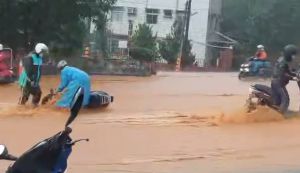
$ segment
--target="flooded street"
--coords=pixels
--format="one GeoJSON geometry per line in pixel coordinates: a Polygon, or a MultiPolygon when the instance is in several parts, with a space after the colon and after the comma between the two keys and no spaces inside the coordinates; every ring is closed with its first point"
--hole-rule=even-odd
{"type": "MultiPolygon", "coordinates": [[[[243,107],[248,94],[248,87],[257,81],[239,81],[236,73],[159,73],[158,75],[148,78],[136,77],[96,76],[92,77],[92,90],[104,90],[115,97],[115,102],[105,110],[92,111],[84,109],[73,125],[73,138],[90,138],[90,143],[81,143],[74,147],[73,152],[69,160],[69,172],[74,173],[177,173],[237,173],[241,172],[252,173],[263,173],[300,172],[300,119],[296,117],[288,120],[283,120],[280,115],[266,108],[260,108],[256,113],[246,114],[243,107]]],[[[12,154],[20,155],[40,140],[52,135],[62,129],[69,113],[46,107],[33,109],[16,106],[20,92],[15,83],[11,85],[0,86],[0,130],[1,134],[0,143],[5,143],[12,154]]],[[[299,90],[296,83],[291,83],[288,89],[290,93],[292,110],[297,111],[300,105],[299,90]]],[[[42,82],[42,88],[45,95],[50,88],[55,88],[59,82],[59,77],[45,77],[42,82]]],[[[4,172],[10,162],[0,161],[0,172],[4,172]]],[[[269,85],[269,81],[259,81],[260,83],[269,85]]]]}

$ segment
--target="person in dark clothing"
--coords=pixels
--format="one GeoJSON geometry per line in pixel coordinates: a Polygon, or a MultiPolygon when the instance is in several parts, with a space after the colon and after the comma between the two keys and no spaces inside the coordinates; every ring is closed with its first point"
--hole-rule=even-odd
{"type": "Polygon", "coordinates": [[[41,91],[39,83],[41,78],[41,74],[43,59],[43,53],[48,52],[48,48],[45,44],[41,43],[39,43],[35,46],[35,50],[28,55],[22,59],[22,62],[24,69],[19,78],[19,84],[21,88],[22,92],[22,95],[20,99],[19,104],[24,105],[28,100],[30,95],[34,96],[32,97],[32,103],[35,107],[39,104],[41,97],[42,92],[41,91]]]}
{"type": "Polygon", "coordinates": [[[291,63],[296,56],[298,52],[298,48],[294,45],[288,45],[284,47],[283,53],[283,57],[280,57],[277,61],[274,68],[273,77],[271,82],[272,94],[273,100],[275,105],[277,105],[280,112],[284,114],[287,112],[289,105],[290,101],[288,92],[286,88],[286,87],[290,80],[292,80],[295,76],[296,78],[296,74],[292,72],[291,71],[289,67],[289,63],[291,63]]]}

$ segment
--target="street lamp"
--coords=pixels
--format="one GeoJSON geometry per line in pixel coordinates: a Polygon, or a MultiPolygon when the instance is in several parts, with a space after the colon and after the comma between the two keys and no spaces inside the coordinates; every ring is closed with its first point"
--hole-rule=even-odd
{"type": "Polygon", "coordinates": [[[4,48],[3,44],[0,44],[0,51],[9,50],[10,52],[11,57],[10,58],[10,70],[14,69],[13,68],[13,50],[10,48],[4,48]]]}

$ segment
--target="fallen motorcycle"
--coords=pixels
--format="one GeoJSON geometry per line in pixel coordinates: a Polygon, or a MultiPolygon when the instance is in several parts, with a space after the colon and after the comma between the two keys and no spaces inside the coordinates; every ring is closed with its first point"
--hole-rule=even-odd
{"type": "MultiPolygon", "coordinates": [[[[100,108],[104,108],[108,106],[114,101],[114,97],[109,95],[108,93],[101,91],[91,91],[90,93],[90,97],[89,104],[85,107],[93,109],[100,108]]],[[[56,97],[57,95],[54,91],[53,89],[50,89],[49,95],[48,93],[45,97],[43,97],[42,101],[42,105],[46,105],[47,104],[52,103],[58,100],[56,97]]]]}

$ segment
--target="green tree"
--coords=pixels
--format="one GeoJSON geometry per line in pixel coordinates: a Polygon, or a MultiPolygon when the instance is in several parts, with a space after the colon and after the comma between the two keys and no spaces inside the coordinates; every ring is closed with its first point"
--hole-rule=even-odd
{"type": "Polygon", "coordinates": [[[157,57],[157,56],[156,35],[153,34],[152,27],[146,24],[139,24],[138,28],[135,32],[132,37],[130,51],[130,56],[135,59],[144,62],[150,62],[154,61],[157,57]]]}
{"type": "Polygon", "coordinates": [[[185,45],[184,43],[182,57],[181,63],[182,67],[187,67],[193,65],[193,64],[195,61],[195,56],[192,52],[192,45],[191,41],[188,40],[186,43],[185,45]]]}
{"type": "Polygon", "coordinates": [[[159,42],[159,52],[162,57],[163,58],[168,61],[169,64],[176,64],[177,58],[180,51],[181,41],[181,37],[183,30],[183,21],[179,19],[176,19],[174,23],[171,30],[171,33],[167,35],[165,39],[159,42]]]}
{"type": "Polygon", "coordinates": [[[237,1],[235,0],[223,0],[223,21],[221,24],[221,28],[222,32],[239,41],[240,45],[236,46],[235,52],[236,62],[234,62],[237,68],[242,61],[246,58],[253,55],[256,50],[256,45],[260,44],[264,44],[270,56],[269,56],[271,60],[275,60],[279,55],[284,45],[291,43],[299,45],[300,41],[300,33],[298,32],[300,28],[300,23],[298,22],[300,15],[300,1],[298,0],[241,0],[237,1]]]}
{"type": "MultiPolygon", "coordinates": [[[[181,42],[184,30],[184,23],[182,18],[177,18],[174,22],[171,31],[171,33],[167,35],[165,39],[159,42],[159,52],[162,57],[166,60],[167,60],[169,64],[176,64],[178,56],[179,57],[180,56],[181,42]]],[[[193,64],[195,60],[195,56],[191,53],[192,45],[190,41],[187,41],[183,46],[182,59],[181,63],[183,67],[193,64]]]]}
{"type": "Polygon", "coordinates": [[[36,42],[45,42],[54,50],[54,54],[67,56],[81,49],[84,39],[87,38],[89,31],[89,25],[91,20],[97,25],[97,29],[102,31],[105,27],[106,19],[106,15],[110,8],[117,0],[91,0],[87,1],[79,0],[4,0],[0,2],[0,22],[2,23],[0,26],[0,42],[14,48],[26,48],[27,50],[31,50],[36,42]]]}
{"type": "Polygon", "coordinates": [[[107,31],[106,26],[107,28],[107,14],[108,10],[110,10],[112,6],[117,0],[90,0],[88,1],[81,1],[86,10],[83,11],[83,16],[88,19],[88,23],[93,22],[95,23],[97,31],[96,30],[95,36],[96,48],[100,49],[102,53],[106,58],[108,55],[108,46],[107,41],[108,43],[107,31]]]}

